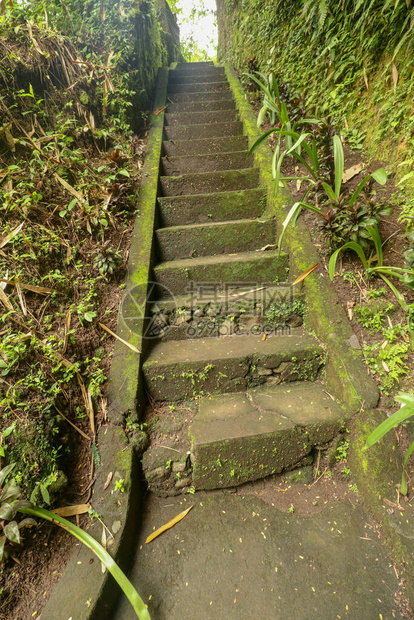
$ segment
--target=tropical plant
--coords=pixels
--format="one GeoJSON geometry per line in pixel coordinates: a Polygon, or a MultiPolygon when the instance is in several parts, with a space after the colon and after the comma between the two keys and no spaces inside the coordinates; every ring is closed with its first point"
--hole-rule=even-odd
{"type": "MultiPolygon", "coordinates": [[[[320,216],[325,227],[332,228],[336,219],[342,220],[344,211],[358,216],[358,211],[361,205],[357,205],[357,200],[367,184],[374,180],[383,186],[387,180],[387,173],[382,167],[365,176],[350,196],[342,192],[342,188],[344,168],[344,154],[340,136],[334,135],[333,140],[334,177],[333,187],[319,177],[319,163],[315,137],[312,138],[312,148],[304,141],[308,134],[302,134],[293,146],[291,150],[296,148],[301,143],[309,158],[309,163],[295,153],[296,159],[305,165],[306,169],[310,172],[311,176],[304,179],[310,181],[313,186],[322,188],[322,195],[321,202],[330,206],[327,211],[316,205],[309,204],[306,200],[310,192],[309,188],[301,200],[294,203],[282,225],[282,231],[279,241],[279,250],[281,249],[283,238],[289,224],[295,225],[302,209],[310,210],[320,216]]],[[[362,222],[355,222],[349,234],[360,232],[356,237],[359,241],[367,235],[361,231],[369,230],[369,224],[376,224],[376,218],[366,216],[362,222]]]]}
{"type": "Polygon", "coordinates": [[[408,282],[411,289],[414,285],[414,272],[413,268],[402,268],[391,266],[383,265],[383,250],[381,238],[378,229],[376,225],[372,226],[367,226],[367,230],[373,243],[374,247],[367,259],[363,248],[360,244],[352,241],[345,244],[339,248],[331,255],[328,268],[330,279],[334,280],[336,264],[339,255],[342,251],[351,250],[357,254],[363,266],[368,277],[372,275],[378,275],[387,285],[393,293],[404,312],[406,312],[411,345],[414,350],[414,309],[412,304],[407,304],[403,295],[394,285],[390,280],[388,276],[394,277],[404,284],[408,282]],[[371,266],[375,262],[377,266],[371,266]]]}
{"type": "Polygon", "coordinates": [[[113,576],[130,602],[139,620],[151,620],[145,604],[131,583],[107,551],[89,534],[69,521],[48,510],[35,506],[30,502],[21,498],[22,491],[13,478],[6,482],[16,464],[12,463],[0,470],[0,526],[2,530],[0,537],[0,563],[5,561],[12,552],[13,546],[21,544],[22,540],[20,531],[24,528],[36,525],[36,521],[31,517],[38,517],[49,521],[61,527],[70,533],[86,546],[91,549],[113,576]],[[18,512],[29,515],[18,523],[16,516],[18,512]]]}
{"type": "MultiPolygon", "coordinates": [[[[381,423],[369,436],[366,441],[366,448],[370,447],[380,440],[390,430],[400,425],[414,415],[414,394],[410,393],[401,393],[395,397],[395,400],[401,404],[401,408],[381,423]]],[[[407,485],[407,478],[405,469],[409,458],[414,452],[414,440],[407,450],[404,459],[402,477],[400,487],[400,493],[403,495],[407,495],[408,490],[407,485]]]]}

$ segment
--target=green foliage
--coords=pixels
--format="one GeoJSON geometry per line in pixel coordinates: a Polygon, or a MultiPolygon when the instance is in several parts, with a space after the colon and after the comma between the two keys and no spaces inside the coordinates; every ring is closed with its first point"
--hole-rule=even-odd
{"type": "Polygon", "coordinates": [[[398,342],[393,344],[387,343],[384,347],[377,343],[372,346],[365,345],[364,349],[366,360],[373,374],[379,376],[381,380],[380,387],[383,393],[388,394],[399,383],[400,379],[409,374],[409,367],[405,362],[410,350],[410,345],[407,343],[398,342]]]}
{"type": "MultiPolygon", "coordinates": [[[[401,403],[401,408],[381,423],[369,436],[366,441],[366,448],[370,447],[380,440],[387,432],[405,422],[414,415],[414,395],[411,393],[401,393],[394,399],[399,403],[401,403]]],[[[407,484],[407,479],[405,469],[409,458],[414,452],[414,442],[412,442],[407,450],[404,458],[402,478],[400,488],[400,493],[406,496],[408,491],[407,484]]]]}
{"type": "Polygon", "coordinates": [[[32,518],[26,518],[18,522],[16,516],[19,509],[31,507],[30,503],[21,499],[21,491],[14,478],[10,479],[10,475],[15,467],[15,463],[12,463],[0,470],[0,564],[4,563],[10,555],[18,549],[22,543],[21,529],[37,524],[32,518]]]}
{"type": "MultiPolygon", "coordinates": [[[[350,145],[359,149],[365,136],[362,130],[367,131],[367,142],[372,148],[372,156],[378,152],[378,143],[382,142],[397,152],[400,162],[403,156],[410,162],[414,154],[412,99],[414,85],[411,78],[414,55],[412,28],[414,7],[409,0],[349,0],[345,2],[333,0],[296,0],[289,2],[282,0],[244,0],[242,6],[238,0],[219,0],[219,20],[221,31],[219,55],[233,63],[241,73],[254,62],[255,69],[266,74],[275,67],[279,84],[288,82],[290,87],[299,97],[306,96],[308,113],[321,118],[328,114],[335,118],[337,126],[343,129],[350,145]],[[369,122],[363,127],[364,118],[369,122]]],[[[413,172],[410,163],[407,172],[413,172]]]]}
{"type": "Polygon", "coordinates": [[[381,331],[384,324],[386,314],[392,312],[396,309],[393,304],[376,303],[362,306],[357,306],[355,309],[355,313],[362,325],[366,329],[370,329],[374,331],[381,331]]]}

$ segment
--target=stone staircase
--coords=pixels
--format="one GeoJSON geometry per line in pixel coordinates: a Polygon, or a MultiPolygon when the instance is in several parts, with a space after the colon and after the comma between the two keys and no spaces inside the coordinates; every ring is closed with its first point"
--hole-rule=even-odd
{"type": "Polygon", "coordinates": [[[259,183],[259,171],[247,155],[248,147],[223,68],[210,63],[188,63],[170,71],[158,195],[158,212],[153,270],[154,285],[147,331],[148,345],[143,366],[146,388],[152,402],[172,405],[190,400],[195,413],[189,431],[191,459],[171,445],[172,452],[160,451],[151,446],[143,457],[143,469],[152,487],[166,493],[175,491],[173,481],[165,472],[165,460],[186,477],[179,489],[191,484],[196,490],[231,487],[276,473],[301,463],[315,446],[328,442],[339,432],[349,413],[331,395],[323,380],[324,348],[301,327],[301,312],[296,311],[306,303],[289,284],[289,256],[276,249],[277,223],[265,213],[266,197],[259,183]]]}

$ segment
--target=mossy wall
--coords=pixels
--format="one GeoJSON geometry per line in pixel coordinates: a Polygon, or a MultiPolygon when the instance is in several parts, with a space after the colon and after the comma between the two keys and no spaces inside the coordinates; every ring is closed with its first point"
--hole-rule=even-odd
{"type": "MultiPolygon", "coordinates": [[[[414,119],[412,67],[414,60],[412,21],[414,15],[405,2],[386,2],[382,0],[348,0],[341,2],[334,0],[290,0],[217,0],[219,39],[219,59],[229,61],[239,72],[259,70],[267,74],[274,69],[280,83],[287,84],[301,97],[305,99],[308,112],[320,116],[333,115],[342,130],[357,131],[367,135],[367,143],[372,155],[378,157],[378,152],[390,162],[414,159],[414,119]]],[[[410,170],[405,167],[398,170],[405,174],[410,170]]]]}

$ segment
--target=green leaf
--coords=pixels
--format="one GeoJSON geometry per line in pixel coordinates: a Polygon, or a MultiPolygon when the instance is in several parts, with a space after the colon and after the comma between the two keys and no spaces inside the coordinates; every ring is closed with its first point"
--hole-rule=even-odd
{"type": "Polygon", "coordinates": [[[323,188],[324,188],[327,195],[330,200],[336,203],[337,201],[337,197],[332,189],[328,184],[324,182],[323,184],[323,188]]]}
{"type": "Polygon", "coordinates": [[[84,320],[85,320],[88,322],[92,322],[95,317],[96,317],[97,313],[93,311],[87,311],[83,316],[84,320]]]}
{"type": "Polygon", "coordinates": [[[63,528],[68,531],[81,542],[94,552],[97,557],[106,567],[115,579],[130,602],[136,614],[140,620],[151,620],[150,616],[145,604],[131,583],[106,550],[91,536],[86,532],[79,528],[69,521],[47,510],[36,507],[29,509],[20,509],[24,514],[45,519],[63,528]]]}
{"type": "Polygon", "coordinates": [[[4,549],[6,541],[6,537],[5,536],[1,536],[0,539],[0,562],[3,562],[4,553],[4,549]]]}
{"type": "Polygon", "coordinates": [[[266,132],[260,136],[252,146],[249,151],[246,157],[250,157],[257,149],[268,137],[269,136],[274,133],[279,133],[279,129],[271,129],[266,132]]]}
{"type": "Polygon", "coordinates": [[[40,491],[44,502],[49,505],[50,503],[50,496],[46,486],[44,484],[40,484],[40,491]]]}
{"type": "Polygon", "coordinates": [[[378,266],[383,266],[383,254],[382,243],[380,235],[376,224],[373,226],[366,226],[366,228],[374,242],[375,247],[377,255],[377,262],[378,266]]]}
{"type": "Polygon", "coordinates": [[[341,251],[348,249],[350,249],[356,252],[364,266],[364,268],[367,268],[368,264],[363,250],[361,246],[357,243],[352,241],[345,244],[335,251],[331,256],[329,262],[329,276],[332,282],[335,275],[335,270],[337,259],[341,251]]]}
{"type": "Polygon", "coordinates": [[[9,503],[7,502],[2,502],[0,506],[0,519],[4,519],[2,520],[8,521],[14,517],[15,515],[14,507],[9,503]]]}
{"type": "Polygon", "coordinates": [[[368,448],[377,442],[390,430],[398,426],[403,422],[410,417],[414,415],[414,405],[404,405],[402,408],[394,413],[380,424],[369,436],[366,441],[366,447],[368,448]]]}
{"type": "Polygon", "coordinates": [[[13,481],[5,486],[0,494],[0,501],[3,502],[7,501],[12,502],[16,500],[20,497],[21,493],[21,488],[14,484],[13,485],[13,481]]]}
{"type": "Polygon", "coordinates": [[[2,433],[3,438],[7,438],[14,430],[16,425],[15,423],[5,429],[2,433]]]}
{"type": "Polygon", "coordinates": [[[407,481],[405,469],[409,458],[414,452],[414,442],[412,442],[406,452],[403,464],[403,471],[401,483],[400,492],[403,495],[407,495],[408,491],[407,485],[407,481]]]}
{"type": "Polygon", "coordinates": [[[71,211],[73,207],[77,204],[78,200],[77,198],[74,198],[69,204],[67,208],[68,211],[71,211]]]}
{"type": "Polygon", "coordinates": [[[261,125],[266,114],[268,110],[268,109],[267,105],[263,105],[258,115],[257,122],[257,126],[259,129],[261,125]]]}
{"type": "Polygon", "coordinates": [[[2,487],[4,482],[8,475],[14,468],[16,465],[16,463],[12,463],[4,467],[0,472],[0,487],[2,487]]]}
{"type": "Polygon", "coordinates": [[[333,138],[334,162],[335,174],[335,194],[337,199],[339,199],[341,188],[344,169],[344,154],[341,140],[339,136],[335,135],[333,138]]]}
{"type": "Polygon", "coordinates": [[[118,172],[118,174],[122,175],[129,178],[130,177],[130,173],[127,170],[123,169],[119,169],[118,172]]]}
{"type": "Polygon", "coordinates": [[[12,541],[11,542],[19,544],[20,542],[20,534],[17,522],[15,521],[10,521],[3,529],[4,533],[8,540],[12,541]]]}
{"type": "Polygon", "coordinates": [[[388,176],[386,170],[383,168],[379,168],[371,174],[375,181],[382,185],[385,185],[387,181],[388,176]]]}

